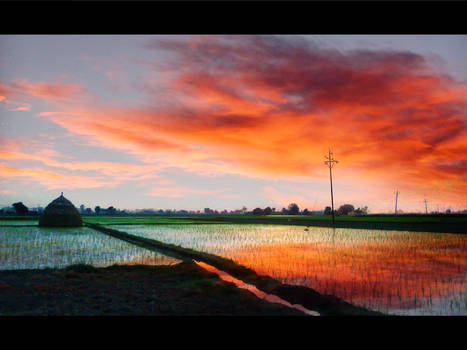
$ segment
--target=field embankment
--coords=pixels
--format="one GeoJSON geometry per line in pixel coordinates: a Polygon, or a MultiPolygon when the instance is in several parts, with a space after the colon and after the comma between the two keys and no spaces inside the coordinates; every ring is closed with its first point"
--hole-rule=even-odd
{"type": "MultiPolygon", "coordinates": [[[[267,216],[247,215],[199,215],[196,216],[84,216],[83,221],[94,224],[111,225],[146,225],[150,224],[159,225],[200,224],[217,224],[221,223],[236,224],[268,224],[291,225],[323,227],[333,227],[330,215],[271,215],[267,216]]],[[[467,234],[467,214],[404,214],[400,215],[386,214],[373,214],[361,216],[336,216],[334,228],[372,229],[377,230],[390,230],[422,232],[467,234]]],[[[13,217],[0,217],[0,221],[5,221],[1,226],[8,226],[5,222],[23,221],[22,226],[32,226],[27,221],[39,221],[39,216],[13,217]]]]}
{"type": "Polygon", "coordinates": [[[181,260],[188,261],[194,260],[201,261],[218,269],[226,272],[236,278],[255,286],[260,290],[268,294],[276,295],[292,304],[299,304],[310,310],[316,310],[322,315],[382,315],[381,313],[370,311],[350,304],[333,296],[322,295],[307,287],[284,284],[268,276],[257,275],[255,271],[235,263],[234,261],[211,254],[200,252],[174,245],[142,237],[135,236],[124,232],[108,228],[95,224],[87,223],[86,225],[101,232],[148,249],[156,251],[181,260]]]}
{"type": "Polygon", "coordinates": [[[190,315],[281,316],[305,316],[304,313],[279,304],[275,304],[259,299],[252,294],[218,278],[216,274],[208,272],[192,262],[185,263],[169,266],[149,266],[145,265],[129,266],[113,266],[105,268],[97,268],[87,265],[76,265],[63,269],[10,270],[0,272],[0,315],[43,316],[58,315],[81,316],[104,315],[129,315],[134,316],[151,315],[155,316],[190,315]]]}
{"type": "MultiPolygon", "coordinates": [[[[365,229],[384,230],[391,230],[421,232],[450,233],[467,234],[467,215],[451,216],[434,216],[413,215],[401,216],[389,215],[387,216],[380,215],[376,216],[366,216],[356,217],[348,216],[336,217],[334,228],[341,228],[365,229]]],[[[330,216],[283,216],[219,216],[203,217],[201,220],[219,223],[244,224],[274,224],[325,227],[333,227],[330,216]]],[[[196,220],[196,218],[191,218],[191,220],[196,220]]]]}

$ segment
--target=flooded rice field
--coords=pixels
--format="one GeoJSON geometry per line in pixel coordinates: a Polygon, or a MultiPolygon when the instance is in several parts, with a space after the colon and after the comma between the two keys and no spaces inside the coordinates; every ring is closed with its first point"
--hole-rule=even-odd
{"type": "MultiPolygon", "coordinates": [[[[229,258],[240,264],[253,269],[259,274],[268,275],[287,284],[303,285],[312,288],[322,294],[334,295],[355,305],[394,315],[467,315],[467,239],[465,235],[392,231],[324,228],[312,227],[307,230],[299,226],[244,224],[190,225],[119,225],[118,230],[176,245],[229,258]]],[[[118,264],[145,264],[164,265],[177,263],[178,260],[135,246],[86,227],[76,228],[42,228],[31,226],[32,221],[11,221],[19,227],[12,227],[9,222],[0,222],[0,270],[48,268],[59,268],[74,264],[89,264],[97,267],[118,264]]]]}
{"type": "Polygon", "coordinates": [[[34,269],[41,268],[59,268],[75,264],[86,264],[101,267],[117,264],[148,264],[163,265],[176,263],[176,260],[147,250],[105,235],[86,227],[74,228],[50,228],[28,227],[0,227],[0,270],[34,269]]]}
{"type": "Polygon", "coordinates": [[[304,227],[275,225],[224,225],[180,225],[162,226],[158,225],[118,226],[119,230],[132,234],[230,258],[240,264],[252,268],[259,274],[265,274],[289,284],[308,286],[323,294],[331,294],[359,306],[394,315],[467,315],[467,235],[393,231],[321,228],[313,227],[306,231],[304,227]]]}

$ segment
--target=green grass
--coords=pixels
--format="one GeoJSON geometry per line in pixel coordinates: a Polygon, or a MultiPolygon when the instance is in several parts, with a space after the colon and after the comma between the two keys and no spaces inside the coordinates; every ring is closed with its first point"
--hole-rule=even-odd
{"type": "MultiPolygon", "coordinates": [[[[186,223],[209,223],[213,221],[220,221],[229,220],[233,221],[242,220],[254,220],[258,219],[267,220],[273,223],[277,221],[292,220],[297,222],[310,221],[331,221],[331,215],[270,215],[266,216],[248,215],[227,215],[207,216],[202,215],[198,216],[102,216],[83,216],[83,221],[91,223],[114,224],[126,223],[131,224],[139,223],[144,224],[186,223]]],[[[467,214],[402,214],[398,215],[390,214],[371,214],[363,216],[335,216],[335,220],[339,222],[345,222],[349,221],[354,222],[409,222],[420,223],[425,222],[448,223],[467,223],[467,214]]],[[[0,221],[13,221],[18,220],[37,221],[40,216],[1,216],[0,221]]]]}
{"type": "MultiPolygon", "coordinates": [[[[372,222],[438,222],[457,223],[462,222],[467,223],[467,215],[461,215],[453,214],[449,215],[433,214],[431,215],[415,214],[395,215],[391,214],[372,214],[374,215],[356,216],[335,216],[336,221],[372,222]]],[[[328,221],[332,220],[332,215],[326,215],[301,216],[297,215],[280,215],[272,216],[265,216],[273,220],[283,218],[298,220],[305,220],[328,221]]]]}
{"type": "MultiPolygon", "coordinates": [[[[163,224],[168,223],[209,223],[215,221],[223,221],[228,220],[232,221],[245,220],[255,220],[260,219],[269,221],[273,223],[278,221],[291,220],[299,222],[314,221],[331,221],[332,217],[329,215],[273,215],[266,216],[245,215],[220,215],[216,216],[162,216],[143,216],[139,217],[135,216],[113,217],[105,216],[84,216],[83,221],[91,223],[114,224],[126,223],[131,224],[139,223],[144,224],[159,223],[163,224]]],[[[335,220],[341,222],[351,221],[354,222],[412,222],[417,223],[426,222],[449,223],[467,223],[467,215],[455,214],[444,215],[438,214],[427,215],[419,214],[391,215],[393,214],[373,214],[375,215],[357,216],[336,216],[335,220]]]]}
{"type": "Polygon", "coordinates": [[[26,220],[31,221],[35,221],[39,220],[40,215],[36,215],[32,216],[0,216],[0,221],[6,220],[4,221],[9,221],[22,220],[20,221],[26,220]]]}
{"type": "Polygon", "coordinates": [[[82,216],[83,222],[89,223],[110,224],[173,224],[206,223],[211,223],[211,221],[204,220],[198,220],[203,217],[198,217],[194,221],[192,217],[169,217],[147,216],[138,217],[136,216],[123,216],[119,217],[101,216],[82,216]]]}
{"type": "MultiPolygon", "coordinates": [[[[229,223],[238,224],[270,224],[331,227],[332,217],[328,215],[271,215],[267,216],[247,215],[198,215],[194,216],[82,216],[84,223],[111,225],[123,225],[160,224],[164,225],[229,223]]],[[[467,214],[402,214],[398,215],[390,214],[371,214],[363,216],[335,216],[335,227],[392,230],[423,232],[456,233],[467,234],[467,214]]],[[[21,222],[23,225],[38,219],[38,217],[0,217],[0,226],[6,226],[21,222]]]]}

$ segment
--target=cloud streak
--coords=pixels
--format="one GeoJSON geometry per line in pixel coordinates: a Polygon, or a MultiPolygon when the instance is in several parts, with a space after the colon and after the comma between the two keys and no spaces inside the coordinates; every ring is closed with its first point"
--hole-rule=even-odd
{"type": "MultiPolygon", "coordinates": [[[[169,60],[143,64],[167,77],[161,90],[140,88],[148,103],[143,105],[123,106],[113,101],[85,102],[78,106],[62,104],[53,112],[43,112],[39,116],[55,122],[70,132],[87,136],[104,147],[122,150],[139,156],[142,161],[164,167],[174,166],[197,172],[232,173],[265,178],[326,177],[322,162],[328,146],[333,148],[342,170],[341,178],[357,179],[362,183],[369,181],[386,181],[388,187],[403,186],[423,192],[442,189],[444,198],[466,205],[467,181],[466,173],[467,137],[467,85],[433,68],[424,56],[405,51],[376,51],[366,50],[342,51],[327,48],[297,37],[249,36],[197,36],[174,40],[170,37],[147,41],[146,47],[157,52],[164,50],[169,60]],[[157,99],[157,94],[167,94],[174,97],[167,103],[151,103],[157,99]]],[[[12,86],[0,85],[0,95],[7,97],[20,92],[39,97],[64,100],[84,91],[75,85],[60,86],[52,83],[34,83],[19,79],[12,86]]],[[[115,165],[90,163],[86,166],[112,170],[115,165]]],[[[156,86],[155,82],[149,81],[142,86],[156,86]]]]}

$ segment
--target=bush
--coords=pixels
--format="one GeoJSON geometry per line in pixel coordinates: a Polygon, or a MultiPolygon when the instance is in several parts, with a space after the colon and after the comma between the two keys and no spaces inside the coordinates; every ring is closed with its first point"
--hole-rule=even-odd
{"type": "Polygon", "coordinates": [[[337,210],[338,215],[348,215],[355,210],[354,206],[350,204],[344,204],[337,210]]]}

